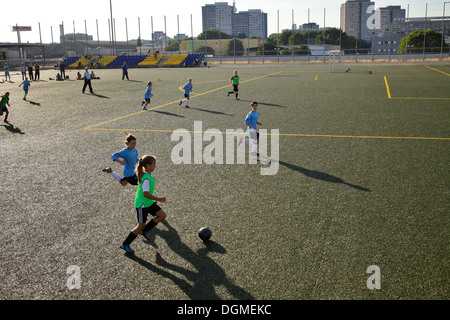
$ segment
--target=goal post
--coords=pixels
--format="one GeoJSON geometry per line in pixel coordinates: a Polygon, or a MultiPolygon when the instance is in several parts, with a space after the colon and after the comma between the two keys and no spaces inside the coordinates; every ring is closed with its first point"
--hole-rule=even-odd
{"type": "Polygon", "coordinates": [[[329,69],[330,73],[335,72],[348,72],[350,69],[345,66],[344,53],[344,51],[338,50],[332,50],[328,52],[329,54],[329,69]]]}

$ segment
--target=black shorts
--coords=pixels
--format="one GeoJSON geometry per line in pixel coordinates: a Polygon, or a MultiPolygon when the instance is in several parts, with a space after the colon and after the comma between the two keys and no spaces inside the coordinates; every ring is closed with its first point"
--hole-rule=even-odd
{"type": "Polygon", "coordinates": [[[191,96],[188,94],[184,94],[185,99],[186,98],[189,98],[191,96]]]}
{"type": "Polygon", "coordinates": [[[0,115],[3,115],[3,112],[8,112],[8,110],[6,106],[4,107],[0,107],[0,115]]]}
{"type": "Polygon", "coordinates": [[[234,92],[238,92],[239,91],[238,86],[239,85],[233,85],[233,90],[234,92]]]}
{"type": "Polygon", "coordinates": [[[151,99],[149,98],[144,98],[144,100],[148,103],[152,102],[151,101],[151,99]]]}
{"type": "Polygon", "coordinates": [[[137,217],[138,223],[146,223],[148,215],[149,214],[150,214],[154,217],[155,217],[157,212],[161,210],[162,209],[158,206],[156,200],[150,207],[146,208],[136,208],[137,213],[137,217]]]}
{"type": "Polygon", "coordinates": [[[133,185],[138,185],[138,178],[135,174],[134,176],[125,177],[121,179],[121,181],[125,181],[125,179],[129,183],[133,185]]]}

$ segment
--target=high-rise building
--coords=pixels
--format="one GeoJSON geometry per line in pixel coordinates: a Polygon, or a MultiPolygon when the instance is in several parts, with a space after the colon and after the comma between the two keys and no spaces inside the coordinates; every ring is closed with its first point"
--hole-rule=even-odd
{"type": "Polygon", "coordinates": [[[382,34],[386,29],[386,27],[393,23],[400,22],[404,22],[406,17],[406,10],[401,8],[400,6],[388,6],[388,7],[376,9],[375,15],[377,20],[377,33],[382,34]]]}
{"type": "Polygon", "coordinates": [[[203,31],[215,29],[230,35],[232,35],[232,25],[234,9],[234,6],[230,6],[227,2],[217,2],[214,4],[207,4],[202,7],[202,17],[203,31]]]}
{"type": "Polygon", "coordinates": [[[349,0],[342,4],[341,5],[341,29],[349,35],[368,41],[373,37],[374,31],[372,31],[376,28],[375,13],[375,3],[369,0],[349,0]]]}
{"type": "Polygon", "coordinates": [[[255,36],[266,40],[268,35],[267,24],[267,13],[262,12],[260,9],[254,9],[246,11],[237,12],[234,1],[232,7],[226,2],[217,2],[214,4],[207,4],[202,7],[203,31],[215,29],[233,36],[237,36],[243,34],[250,37],[255,36]]]}

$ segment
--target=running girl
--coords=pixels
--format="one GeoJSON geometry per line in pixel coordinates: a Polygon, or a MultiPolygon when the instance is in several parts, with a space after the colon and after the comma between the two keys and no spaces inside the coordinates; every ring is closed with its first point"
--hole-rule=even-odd
{"type": "Polygon", "coordinates": [[[4,123],[8,123],[9,121],[7,120],[9,113],[8,109],[6,106],[6,105],[10,106],[9,103],[9,97],[10,93],[6,91],[5,95],[1,96],[0,105],[0,117],[5,111],[5,116],[4,123]]]}
{"type": "Polygon", "coordinates": [[[250,137],[250,139],[246,139],[242,138],[240,139],[239,144],[243,143],[241,142],[252,143],[253,145],[252,150],[250,154],[253,155],[258,156],[257,149],[259,141],[259,134],[257,131],[257,125],[262,125],[258,120],[259,112],[257,111],[258,103],[254,101],[251,104],[251,109],[252,109],[247,115],[245,119],[245,122],[248,128],[248,132],[250,137]]]}
{"type": "Polygon", "coordinates": [[[25,93],[25,96],[24,94],[23,100],[26,100],[27,94],[28,94],[29,86],[31,86],[31,83],[29,82],[27,77],[26,76],[25,81],[22,82],[19,86],[20,88],[23,84],[23,89],[25,93]]]}
{"type": "Polygon", "coordinates": [[[136,164],[138,163],[138,152],[136,148],[137,141],[135,136],[128,134],[126,137],[124,142],[127,147],[111,156],[112,160],[119,163],[124,166],[123,171],[124,178],[112,171],[113,170],[109,167],[101,171],[111,174],[117,182],[118,181],[122,186],[126,186],[129,183],[133,185],[138,185],[138,178],[134,172],[136,164]]]}
{"type": "Polygon", "coordinates": [[[233,91],[230,92],[229,91],[227,96],[228,96],[233,93],[235,93],[235,99],[238,100],[239,100],[238,95],[239,88],[238,90],[239,82],[239,77],[237,69],[235,72],[234,70],[234,74],[231,78],[231,83],[233,87],[233,91]]]}
{"type": "Polygon", "coordinates": [[[137,213],[138,224],[129,234],[120,247],[128,253],[135,253],[130,247],[130,244],[136,239],[139,234],[142,234],[148,241],[150,239],[148,232],[167,217],[165,213],[157,204],[157,201],[162,202],[166,202],[166,197],[158,197],[154,196],[155,180],[152,174],[156,166],[156,157],[147,155],[145,155],[140,159],[136,168],[136,173],[138,177],[138,182],[139,184],[135,196],[135,206],[137,213]],[[150,220],[148,224],[146,224],[147,218],[150,213],[154,218],[150,220]]]}
{"type": "Polygon", "coordinates": [[[147,110],[148,103],[149,105],[151,101],[151,97],[154,95],[150,92],[152,92],[152,82],[148,82],[146,90],[144,97],[144,101],[142,101],[141,106],[143,106],[143,110],[147,110]]]}
{"type": "Polygon", "coordinates": [[[188,103],[189,105],[190,96],[190,92],[192,92],[193,87],[192,83],[192,79],[188,79],[188,83],[186,83],[183,87],[184,91],[184,95],[185,99],[179,102],[179,106],[180,105],[184,102],[186,102],[185,107],[185,108],[189,108],[188,103]]]}

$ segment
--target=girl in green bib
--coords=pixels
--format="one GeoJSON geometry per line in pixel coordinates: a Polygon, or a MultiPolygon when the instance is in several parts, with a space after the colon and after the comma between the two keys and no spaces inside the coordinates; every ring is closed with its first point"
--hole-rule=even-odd
{"type": "Polygon", "coordinates": [[[155,180],[152,174],[156,166],[156,157],[154,156],[145,155],[140,159],[136,168],[136,174],[138,177],[138,185],[135,197],[135,206],[137,213],[138,224],[129,234],[125,241],[121,244],[120,248],[124,249],[127,253],[135,253],[130,247],[130,244],[134,241],[139,234],[141,234],[148,240],[150,240],[148,233],[148,231],[166,218],[165,212],[157,205],[157,201],[166,202],[166,197],[158,197],[154,196],[155,180]],[[148,214],[150,214],[154,217],[146,225],[148,214]]]}

